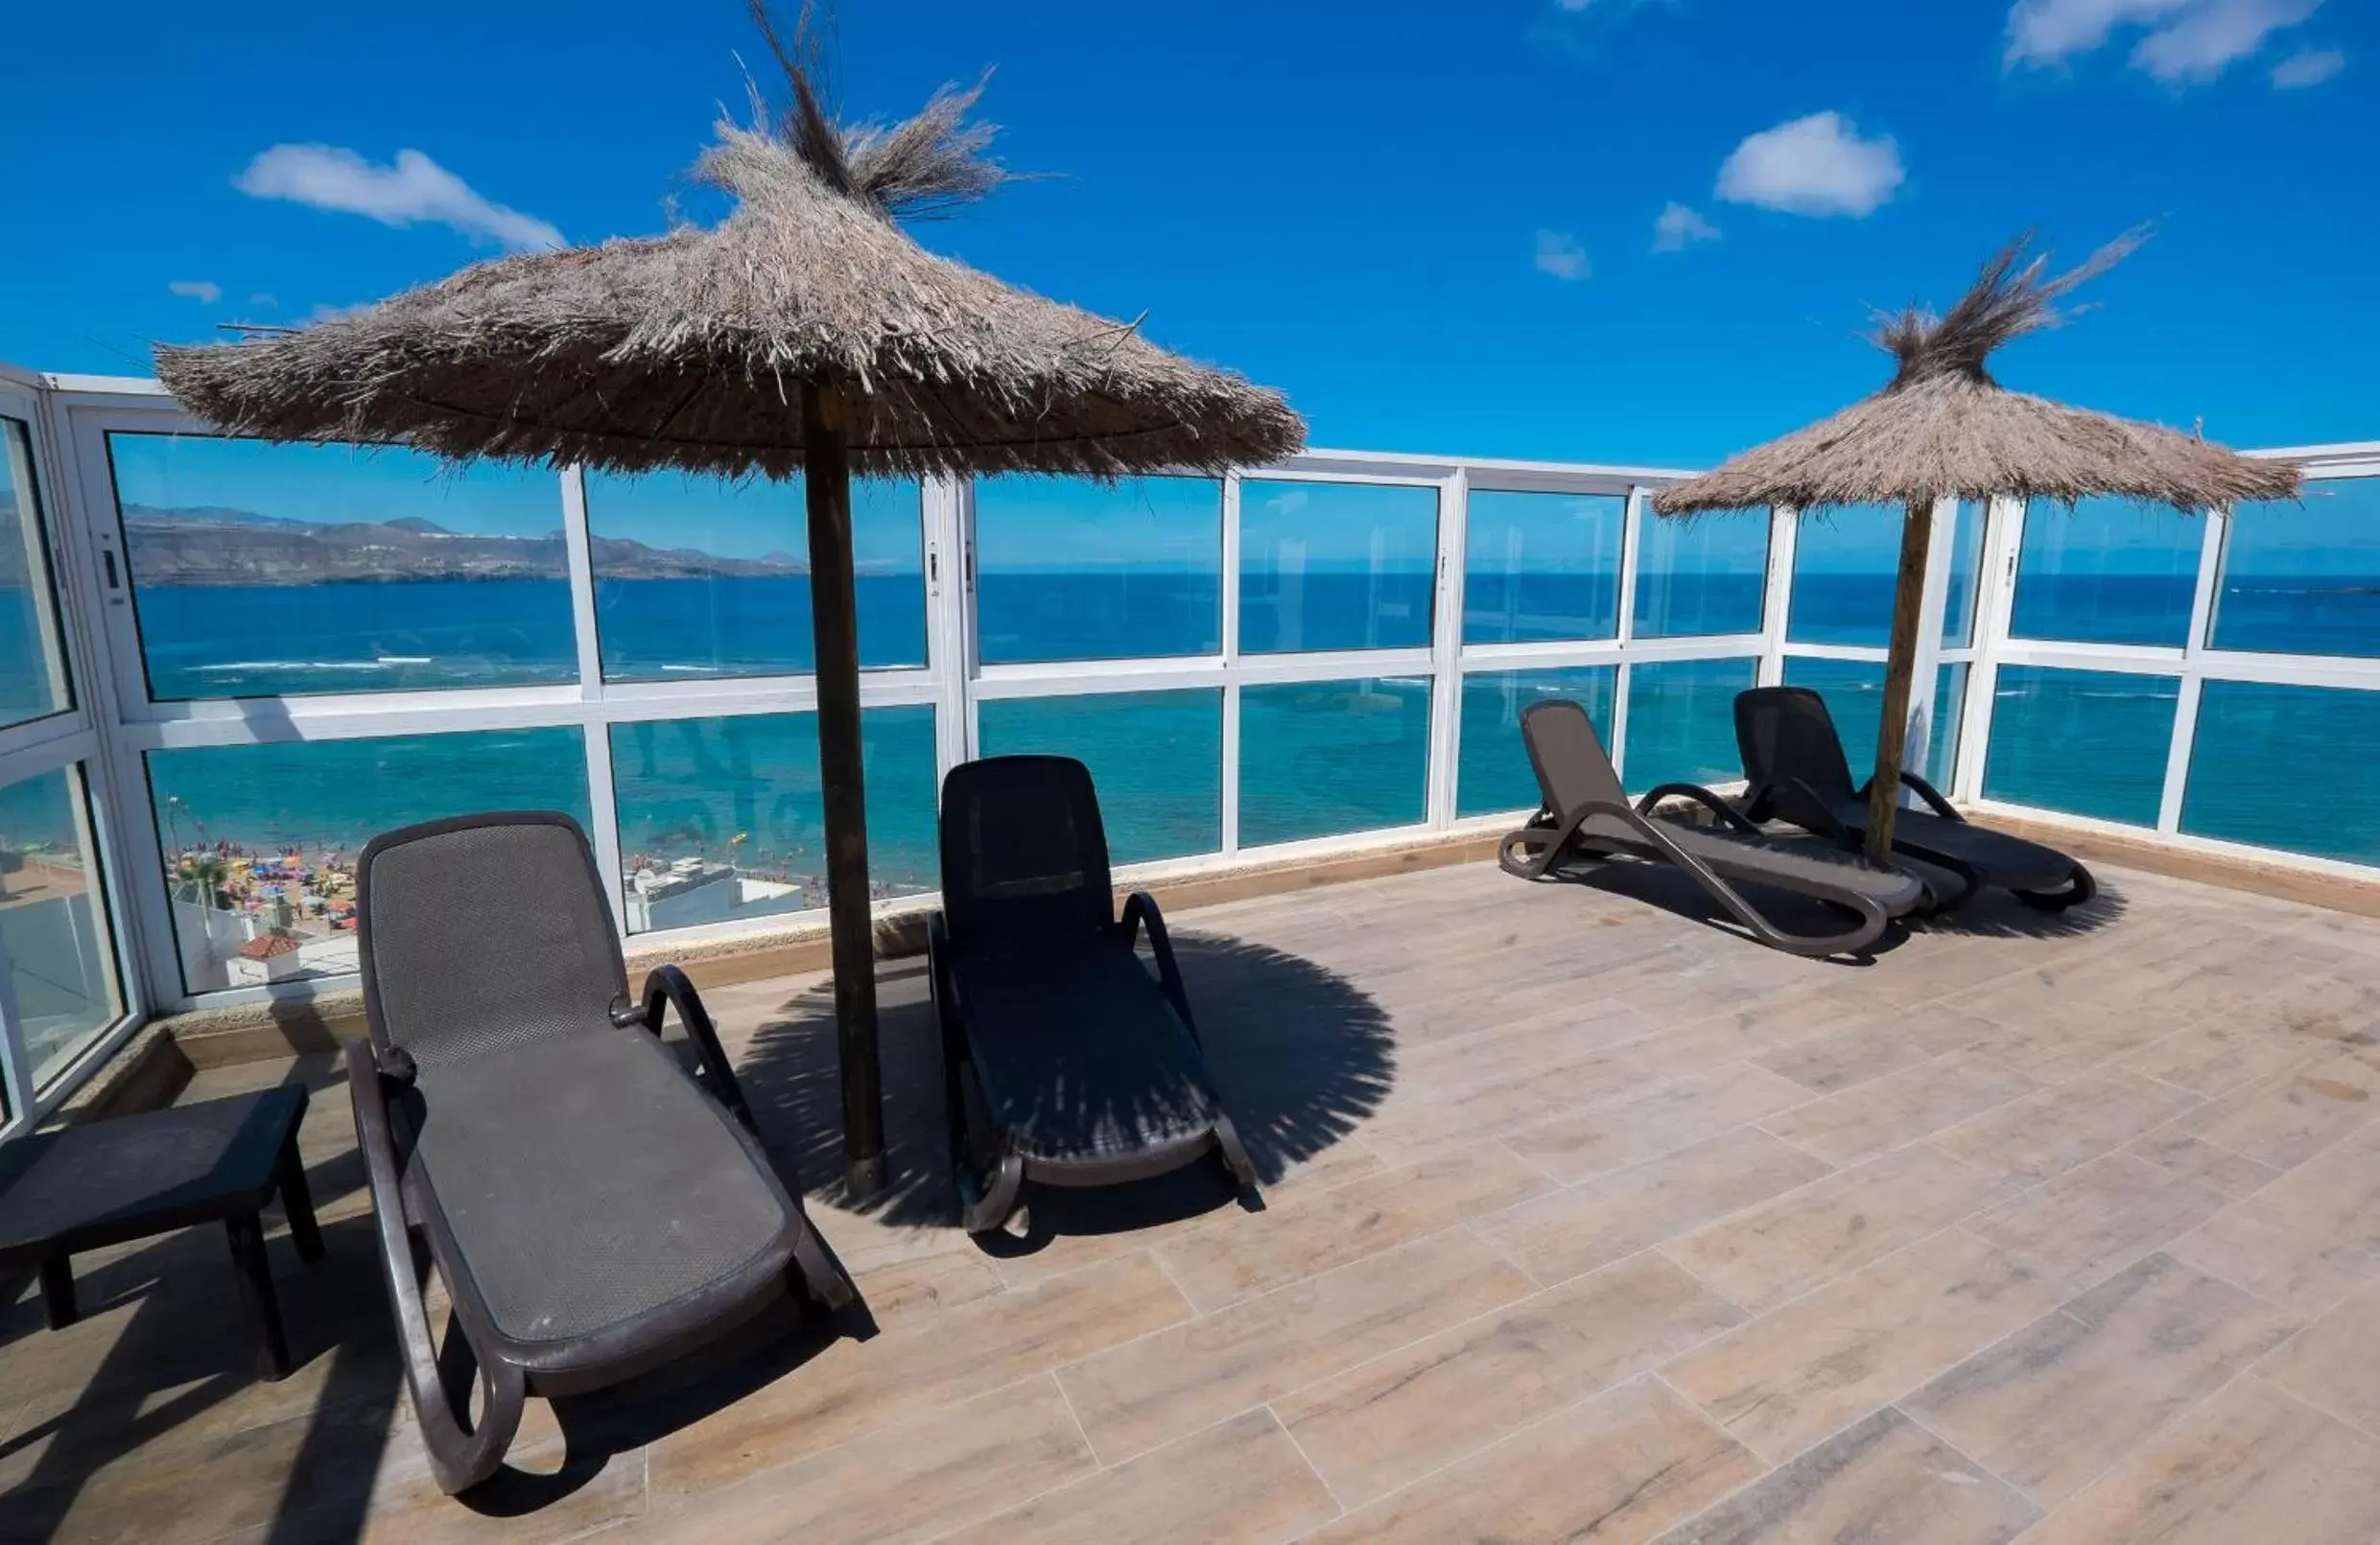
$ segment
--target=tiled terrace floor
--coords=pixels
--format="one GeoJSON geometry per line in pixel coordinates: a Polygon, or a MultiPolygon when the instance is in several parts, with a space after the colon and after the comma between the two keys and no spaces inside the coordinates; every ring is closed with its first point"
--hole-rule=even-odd
{"type": "MultiPolygon", "coordinates": [[[[277,1387],[250,1383],[218,1234],[201,1231],[82,1264],[87,1321],[46,1334],[33,1292],[0,1313],[0,1539],[1181,1539],[2102,1542],[2372,1542],[2380,1528],[2380,925],[2142,875],[2113,874],[2095,915],[2056,923],[2010,908],[1908,939],[1862,969],[1787,959],[1617,888],[1523,884],[1478,866],[1187,913],[1174,921],[1218,1076],[1272,1181],[1263,1212],[1240,1211],[1203,1168],[1132,1194],[1047,1196],[1032,1237],[986,1253],[946,1225],[931,1035],[913,970],[888,975],[886,1035],[899,1191],[872,1217],[813,1206],[874,1313],[867,1340],[821,1326],[746,1339],[670,1382],[530,1415],[510,1474],[471,1509],[432,1487],[398,1387],[343,1096],[324,1064],[205,1074],[190,1098],[289,1075],[322,1086],[306,1135],[333,1257],[311,1271],[273,1245],[300,1371],[277,1387]]],[[[832,1045],[824,995],[807,979],[714,995],[781,1159],[821,1184],[834,1171],[832,1045]]]]}

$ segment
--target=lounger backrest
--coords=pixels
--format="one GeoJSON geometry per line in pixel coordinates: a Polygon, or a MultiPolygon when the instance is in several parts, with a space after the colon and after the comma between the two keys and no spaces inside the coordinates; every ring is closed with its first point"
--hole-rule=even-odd
{"type": "MultiPolygon", "coordinates": [[[[1736,734],[1748,784],[1755,792],[1779,787],[1796,779],[1826,804],[1854,800],[1857,790],[1842,743],[1823,697],[1810,689],[1780,686],[1752,689],[1738,694],[1734,706],[1736,734]]],[[[1795,820],[1789,799],[1779,803],[1779,813],[1795,820]]]]}
{"type": "Polygon", "coordinates": [[[1589,803],[1627,805],[1622,784],[1585,709],[1574,700],[1553,699],[1531,705],[1520,713],[1522,734],[1546,809],[1563,818],[1589,803]]]}
{"type": "Polygon", "coordinates": [[[943,785],[940,836],[943,901],[949,936],[961,948],[1061,944],[1091,939],[1115,921],[1108,848],[1092,777],[1080,761],[1055,756],[1008,756],[965,762],[952,769],[943,785]]]}
{"type": "Polygon", "coordinates": [[[423,1066],[604,1023],[609,1007],[626,990],[624,963],[586,837],[571,816],[555,812],[504,812],[436,821],[383,833],[366,845],[358,866],[358,934],[367,1021],[378,1045],[403,1049],[423,1066]]]}

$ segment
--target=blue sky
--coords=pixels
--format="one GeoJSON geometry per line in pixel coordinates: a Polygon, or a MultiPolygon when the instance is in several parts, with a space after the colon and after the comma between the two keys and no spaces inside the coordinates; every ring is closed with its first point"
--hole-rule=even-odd
{"type": "MultiPolygon", "coordinates": [[[[2018,343],[2000,369],[2010,384],[2257,446],[2380,436],[2380,315],[2368,289],[2380,229],[2368,148],[2380,140],[2380,21],[2352,0],[1862,0],[1787,8],[1748,0],[1496,0],[1477,6],[1044,3],[1031,9],[887,3],[842,8],[839,95],[856,115],[906,113],[940,82],[997,68],[983,105],[1012,166],[1051,175],[920,233],[930,245],[1049,293],[1123,316],[1145,313],[1153,339],[1285,388],[1320,445],[1696,466],[1827,411],[1879,383],[1884,362],[1856,338],[1870,306],[1949,298],[1990,248],[2029,226],[2072,258],[2143,219],[2156,238],[2092,291],[2100,309],[2065,332],[2018,343]]],[[[287,321],[378,296],[554,232],[574,243],[662,229],[670,199],[698,217],[717,209],[681,176],[755,49],[739,5],[247,6],[239,28],[130,0],[111,8],[40,7],[11,20],[12,82],[0,97],[0,203],[15,215],[0,264],[0,359],[38,369],[141,373],[147,340],[209,339],[222,319],[287,321]]]]}

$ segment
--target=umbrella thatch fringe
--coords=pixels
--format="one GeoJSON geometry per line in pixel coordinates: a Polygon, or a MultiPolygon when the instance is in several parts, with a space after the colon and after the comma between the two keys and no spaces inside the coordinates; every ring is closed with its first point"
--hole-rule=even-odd
{"type": "Polygon", "coordinates": [[[2247,457],[2191,435],[2002,389],[1985,367],[1990,353],[2015,338],[2060,324],[2075,313],[2060,304],[2073,290],[2125,258],[2145,237],[2135,229],[2066,273],[2049,278],[2046,257],[2026,258],[2028,240],[2015,242],[1988,262],[1960,302],[1939,317],[1914,308],[1885,319],[1872,338],[1899,360],[1895,378],[1877,393],[1823,421],[1730,459],[1713,472],[1661,491],[1653,503],[1663,516],[1776,505],[1806,510],[1878,503],[1923,506],[1938,498],[2003,495],[2070,503],[2110,494],[2196,513],[2255,501],[2296,498],[2301,474],[2291,462],[2247,457]]]}

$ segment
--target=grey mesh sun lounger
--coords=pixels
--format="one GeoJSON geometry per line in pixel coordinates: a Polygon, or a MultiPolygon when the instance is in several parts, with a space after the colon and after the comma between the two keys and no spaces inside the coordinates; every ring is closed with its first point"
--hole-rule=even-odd
{"type": "Polygon", "coordinates": [[[1662,784],[1633,807],[1584,709],[1570,700],[1548,700],[1521,712],[1522,733],[1544,804],[1530,825],[1507,834],[1497,848],[1500,866],[1522,878],[1543,878],[1568,860],[1623,858],[1675,867],[1685,873],[1759,941],[1779,950],[1813,957],[1862,950],[1880,939],[1891,921],[1925,904],[1926,887],[1914,876],[1876,868],[1823,845],[1764,833],[1710,790],[1687,784],[1662,784]],[[1812,898],[1856,916],[1855,926],[1831,934],[1804,934],[1780,928],[1735,888],[1738,883],[1765,885],[1812,898]],[[1685,797],[1708,808],[1721,825],[1701,827],[1650,814],[1661,800],[1685,797]]]}
{"type": "Polygon", "coordinates": [[[430,822],[376,836],[359,860],[359,943],[369,1040],[348,1047],[349,1084],[408,1378],[436,1482],[451,1494],[489,1478],[500,1465],[529,1394],[562,1396],[611,1384],[669,1363],[798,1289],[833,1307],[850,1302],[854,1291],[762,1154],[738,1083],[690,981],[672,966],[649,974],[641,1003],[628,997],[624,962],[585,835],[566,814],[517,811],[430,822]],[[423,1304],[424,1265],[434,1263],[453,1307],[443,1369],[423,1304]],[[699,1083],[658,1038],[672,1005],[700,1055],[699,1083]],[[484,1397],[475,1424],[458,1346],[467,1348],[484,1397]]]}
{"type": "Polygon", "coordinates": [[[1061,757],[1014,755],[954,766],[943,784],[940,839],[943,909],[929,925],[931,988],[943,1042],[953,1156],[966,1230],[983,1234],[1010,1225],[1021,1212],[1025,1181],[1062,1186],[1096,1186],[1144,1179],[1214,1154],[1237,1189],[1252,1192],[1256,1174],[1209,1078],[1183,981],[1154,898],[1136,892],[1116,915],[1107,843],[1092,779],[1081,762],[1061,757]],[[1154,977],[1136,952],[1136,933],[1145,925],[1154,957],[1154,977]]]}
{"type": "MultiPolygon", "coordinates": [[[[1869,784],[1855,784],[1843,745],[1823,697],[1811,690],[1779,686],[1740,692],[1733,705],[1737,737],[1748,782],[1743,810],[1754,821],[1781,820],[1856,850],[1863,842],[1869,826],[1869,784]]],[[[2006,887],[2030,906],[2058,911],[2089,901],[2096,893],[2095,881],[2083,864],[2054,849],[1968,822],[1924,778],[1903,770],[1900,781],[1930,806],[1930,811],[1901,809],[1894,821],[1895,853],[1959,875],[1969,881],[1967,892],[1945,899],[1945,907],[1961,904],[1985,884],[2006,887]]]]}

